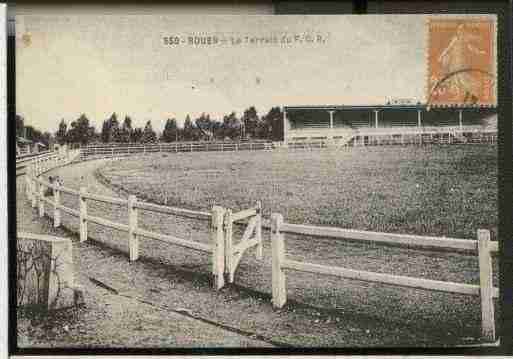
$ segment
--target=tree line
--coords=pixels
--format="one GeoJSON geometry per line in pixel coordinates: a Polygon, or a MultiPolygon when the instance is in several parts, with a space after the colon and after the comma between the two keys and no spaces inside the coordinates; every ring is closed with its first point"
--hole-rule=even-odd
{"type": "Polygon", "coordinates": [[[115,112],[108,118],[103,121],[100,133],[90,123],[86,115],[82,114],[79,118],[68,125],[66,121],[62,119],[57,130],[54,135],[55,141],[60,144],[77,144],[86,145],[92,143],[144,143],[190,141],[224,141],[259,140],[280,141],[283,137],[283,115],[280,107],[272,107],[266,115],[259,116],[255,107],[251,105],[239,118],[235,112],[226,115],[220,120],[214,119],[208,114],[204,113],[194,120],[187,114],[183,126],[179,126],[176,118],[167,118],[162,133],[158,134],[154,131],[151,120],[147,121],[144,127],[134,127],[132,118],[127,115],[122,121],[115,112]]]}

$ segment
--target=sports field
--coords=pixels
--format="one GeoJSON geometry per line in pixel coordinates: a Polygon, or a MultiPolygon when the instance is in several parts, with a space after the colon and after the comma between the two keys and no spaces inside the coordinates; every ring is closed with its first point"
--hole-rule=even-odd
{"type": "Polygon", "coordinates": [[[258,200],[262,201],[264,217],[269,217],[272,212],[282,213],[286,221],[293,223],[305,223],[388,232],[467,238],[475,238],[477,228],[497,230],[497,147],[492,145],[447,146],[404,147],[398,146],[355,148],[336,150],[253,152],[219,152],[156,154],[109,163],[101,172],[109,182],[139,196],[157,203],[206,210],[215,204],[238,210],[250,207],[258,200]]]}

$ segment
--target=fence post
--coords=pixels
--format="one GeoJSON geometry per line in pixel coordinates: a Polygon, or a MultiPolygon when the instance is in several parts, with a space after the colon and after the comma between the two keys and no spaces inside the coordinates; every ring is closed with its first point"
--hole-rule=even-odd
{"type": "Polygon", "coordinates": [[[82,242],[86,241],[88,236],[87,229],[87,209],[86,188],[84,187],[80,187],[79,201],[80,209],[80,242],[82,242]]]}
{"type": "Polygon", "coordinates": [[[30,201],[32,199],[31,184],[31,172],[30,174],[31,169],[30,165],[27,165],[25,171],[26,192],[27,199],[30,201]]]}
{"type": "Polygon", "coordinates": [[[282,269],[282,264],[285,258],[284,237],[280,230],[281,226],[283,223],[283,216],[274,212],[271,216],[271,231],[272,253],[272,298],[273,306],[277,308],[282,308],[285,304],[287,299],[286,288],[286,279],[284,271],[282,269]]]}
{"type": "Polygon", "coordinates": [[[36,169],[34,164],[32,164],[31,167],[31,180],[30,178],[31,185],[30,183],[31,192],[32,208],[36,208],[37,206],[38,195],[36,181],[36,169]]]}
{"type": "Polygon", "coordinates": [[[138,219],[138,211],[136,205],[137,199],[135,195],[130,195],[128,198],[129,227],[129,255],[130,261],[136,261],[139,256],[139,240],[136,234],[138,219]]]}
{"type": "Polygon", "coordinates": [[[224,262],[225,258],[225,250],[223,230],[223,226],[224,208],[219,206],[213,206],[211,213],[211,242],[213,246],[213,255],[212,262],[213,266],[212,270],[214,277],[214,286],[217,291],[224,286],[224,274],[225,266],[224,262]]]}
{"type": "Polygon", "coordinates": [[[257,219],[255,233],[258,240],[257,248],[256,253],[256,259],[261,260],[263,256],[263,251],[262,230],[262,206],[261,201],[257,201],[256,209],[257,213],[257,219]]]}
{"type": "Polygon", "coordinates": [[[228,275],[228,279],[229,283],[233,283],[234,278],[234,274],[232,269],[233,267],[233,231],[232,210],[228,209],[225,213],[224,219],[225,239],[225,270],[228,275]]]}
{"type": "Polygon", "coordinates": [[[490,231],[480,229],[478,232],[478,253],[479,259],[480,281],[481,314],[482,318],[482,326],[481,330],[483,338],[490,341],[495,341],[495,326],[494,313],[493,290],[493,278],[492,259],[489,246],[490,242],[490,231]]]}
{"type": "Polygon", "coordinates": [[[44,195],[44,186],[42,183],[38,183],[39,201],[38,199],[39,211],[39,217],[44,217],[44,200],[43,202],[44,195]]]}
{"type": "Polygon", "coordinates": [[[53,189],[54,199],[54,228],[58,228],[61,224],[61,215],[59,207],[60,205],[60,186],[57,180],[56,182],[53,189]]]}

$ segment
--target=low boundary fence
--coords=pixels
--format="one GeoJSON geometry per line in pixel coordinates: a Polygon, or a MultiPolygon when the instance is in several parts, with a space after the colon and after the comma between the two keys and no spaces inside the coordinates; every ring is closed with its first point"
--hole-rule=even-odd
{"type": "Polygon", "coordinates": [[[429,237],[425,236],[405,235],[352,230],[337,228],[311,226],[285,223],[281,214],[271,214],[272,267],[272,291],[273,305],[278,308],[283,307],[287,301],[286,278],[285,270],[289,270],[335,276],[348,279],[419,289],[480,296],[481,310],[482,336],[488,340],[495,341],[494,298],[498,298],[498,289],[493,286],[492,258],[498,251],[498,243],[490,241],[490,232],[486,230],[478,230],[477,234],[478,240],[429,237]],[[410,248],[418,248],[448,252],[469,252],[478,255],[480,276],[480,285],[475,285],[434,280],[389,274],[379,273],[291,260],[286,258],[285,233],[300,235],[315,236],[345,240],[355,240],[386,244],[395,244],[404,245],[410,248]]]}
{"type": "Polygon", "coordinates": [[[81,147],[81,159],[94,158],[107,158],[127,156],[135,154],[140,154],[160,152],[170,152],[174,153],[183,152],[231,151],[238,151],[271,150],[275,147],[272,142],[176,142],[172,143],[140,144],[128,144],[106,145],[81,147]]]}
{"type": "Polygon", "coordinates": [[[214,282],[216,289],[224,287],[224,248],[223,219],[225,211],[222,207],[213,206],[211,213],[164,206],[138,201],[135,195],[131,195],[126,199],[117,198],[88,193],[85,187],[81,187],[79,191],[64,187],[57,183],[50,183],[38,176],[46,171],[38,169],[33,164],[29,169],[27,175],[27,197],[31,200],[33,208],[38,208],[39,216],[43,217],[45,213],[45,204],[51,207],[53,211],[54,227],[61,227],[61,211],[79,219],[79,230],[80,242],[86,241],[88,237],[88,223],[93,223],[118,230],[127,233],[130,262],[139,259],[139,242],[141,237],[147,238],[210,254],[212,255],[214,282]],[[139,210],[168,214],[202,220],[210,223],[210,229],[211,243],[207,244],[160,233],[144,230],[138,226],[138,214],[139,210]],[[96,201],[127,208],[128,216],[128,225],[111,221],[106,219],[88,214],[88,201],[96,201]],[[63,206],[61,202],[61,192],[77,197],[79,201],[79,210],[63,206]],[[45,197],[45,189],[51,189],[53,193],[53,198],[45,197]]]}
{"type": "Polygon", "coordinates": [[[495,337],[494,300],[499,294],[498,289],[493,286],[492,255],[498,254],[498,243],[490,240],[490,232],[486,230],[477,230],[478,240],[431,237],[384,233],[328,227],[322,227],[285,223],[281,214],[272,214],[270,222],[261,218],[261,204],[257,203],[255,207],[235,213],[220,206],[213,206],[210,212],[205,212],[165,206],[140,201],[133,195],[123,199],[88,193],[83,186],[79,191],[46,181],[40,176],[50,169],[70,163],[70,159],[50,155],[46,158],[36,161],[27,166],[26,179],[26,191],[33,208],[38,208],[40,218],[45,215],[45,203],[53,209],[54,227],[61,226],[61,211],[69,214],[79,219],[79,233],[81,242],[86,241],[88,237],[88,223],[94,223],[119,230],[127,233],[130,262],[139,259],[139,241],[141,237],[152,239],[210,254],[212,258],[212,273],[214,277],[214,288],[219,289],[225,285],[224,273],[228,274],[228,282],[233,282],[236,269],[244,252],[255,246],[257,259],[262,259],[262,228],[271,228],[272,262],[272,299],[274,307],[282,308],[287,301],[286,280],[285,270],[290,270],[335,276],[350,279],[418,289],[438,291],[476,296],[480,296],[481,308],[482,335],[485,339],[493,341],[495,337]],[[480,285],[450,282],[364,271],[297,261],[286,258],[285,247],[285,233],[290,234],[397,245],[413,248],[449,252],[464,252],[478,255],[480,285]],[[203,243],[145,230],[138,226],[138,210],[168,214],[197,219],[209,223],[210,243],[203,243]],[[128,216],[128,224],[118,223],[88,214],[88,201],[97,201],[127,208],[128,216]],[[79,198],[79,210],[62,206],[60,198],[63,192],[79,198]],[[238,244],[233,243],[234,224],[247,225],[238,244]],[[52,189],[53,199],[45,197],[45,188],[52,189]]]}

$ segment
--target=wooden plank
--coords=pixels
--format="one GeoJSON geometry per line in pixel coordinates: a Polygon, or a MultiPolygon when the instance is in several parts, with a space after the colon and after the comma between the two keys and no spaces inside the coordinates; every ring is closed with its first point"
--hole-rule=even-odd
{"type": "Polygon", "coordinates": [[[259,242],[257,246],[256,255],[256,259],[258,260],[262,260],[263,256],[263,247],[262,226],[262,208],[261,201],[257,201],[257,205],[256,207],[257,211],[256,220],[255,232],[255,236],[259,242]]]}
{"type": "Polygon", "coordinates": [[[87,195],[86,188],[81,186],[80,190],[79,199],[80,210],[79,214],[80,228],[80,242],[82,242],[86,241],[88,236],[87,225],[87,201],[85,196],[87,195]]]}
{"type": "Polygon", "coordinates": [[[499,246],[497,241],[490,241],[488,245],[488,246],[490,253],[495,255],[499,253],[499,246]]]}
{"type": "Polygon", "coordinates": [[[446,238],[401,234],[385,233],[347,229],[331,227],[326,227],[303,225],[284,223],[282,227],[282,232],[287,233],[321,237],[325,237],[381,243],[397,244],[415,248],[434,249],[443,251],[456,250],[473,253],[477,253],[477,240],[464,239],[446,238]]]}
{"type": "Polygon", "coordinates": [[[39,217],[44,217],[45,210],[44,207],[45,198],[44,195],[44,185],[40,184],[36,187],[38,187],[38,201],[39,217]]]}
{"type": "Polygon", "coordinates": [[[59,237],[55,236],[47,235],[36,234],[24,232],[17,232],[17,233],[16,237],[19,239],[23,239],[36,240],[50,242],[65,242],[69,240],[68,238],[59,237]]]}
{"type": "Polygon", "coordinates": [[[248,240],[255,229],[257,222],[257,217],[255,216],[253,217],[252,217],[248,223],[246,228],[241,238],[241,242],[248,240]]]}
{"type": "Polygon", "coordinates": [[[59,205],[58,208],[64,212],[74,216],[76,217],[80,217],[80,211],[67,207],[66,207],[63,205],[59,205]]]}
{"type": "Polygon", "coordinates": [[[171,207],[154,204],[145,202],[136,202],[135,206],[140,209],[149,211],[186,217],[197,219],[208,220],[211,218],[211,214],[207,212],[197,211],[184,209],[175,207],[171,207]]]}
{"type": "Polygon", "coordinates": [[[87,214],[86,220],[103,226],[113,228],[121,231],[125,231],[128,232],[129,228],[129,226],[127,225],[115,222],[99,217],[88,215],[87,214]]]}
{"type": "Polygon", "coordinates": [[[239,242],[237,245],[233,246],[233,248],[232,252],[234,255],[238,253],[243,253],[249,248],[258,244],[259,244],[259,239],[256,237],[252,237],[254,238],[247,239],[244,241],[239,242]]]}
{"type": "Polygon", "coordinates": [[[248,217],[254,216],[258,213],[257,212],[256,208],[251,208],[249,209],[244,210],[232,214],[232,219],[233,221],[237,221],[248,217]]]}
{"type": "Polygon", "coordinates": [[[478,254],[479,258],[480,282],[480,289],[482,329],[482,335],[487,341],[495,341],[495,324],[494,313],[493,290],[493,284],[492,259],[489,248],[490,238],[490,232],[487,230],[478,230],[478,245],[479,250],[478,254]]]}
{"type": "Polygon", "coordinates": [[[79,191],[74,190],[69,188],[64,187],[60,187],[60,191],[63,193],[69,194],[71,195],[78,196],[80,195],[79,191]]]}
{"type": "Polygon", "coordinates": [[[54,204],[53,200],[49,199],[51,198],[46,197],[43,195],[41,199],[41,201],[49,205],[53,205],[54,204]]]}
{"type": "Polygon", "coordinates": [[[272,253],[272,298],[273,306],[277,308],[282,308],[285,304],[287,300],[286,285],[286,277],[283,268],[284,263],[286,263],[285,256],[285,250],[284,235],[280,230],[283,223],[283,215],[274,213],[271,216],[272,229],[271,231],[272,253]]]}
{"type": "Polygon", "coordinates": [[[223,222],[225,210],[219,206],[213,206],[211,215],[212,219],[211,223],[210,232],[211,242],[213,246],[213,256],[212,263],[213,267],[212,269],[214,277],[214,285],[216,290],[221,289],[225,284],[224,278],[225,264],[225,240],[223,230],[223,222]]]}
{"type": "Polygon", "coordinates": [[[134,232],[138,235],[157,240],[171,244],[191,249],[203,252],[213,253],[213,249],[212,246],[198,242],[191,241],[179,238],[174,236],[161,234],[144,230],[139,228],[134,232]]]}
{"type": "Polygon", "coordinates": [[[228,208],[225,213],[224,219],[225,241],[225,269],[228,274],[228,282],[233,284],[234,278],[234,274],[235,270],[233,250],[233,227],[232,210],[228,208]]]}
{"type": "Polygon", "coordinates": [[[107,196],[104,196],[96,194],[87,193],[85,198],[93,200],[102,202],[116,205],[125,206],[128,204],[128,201],[124,199],[111,197],[107,196]]]}
{"type": "Polygon", "coordinates": [[[479,286],[475,285],[441,281],[419,278],[410,277],[364,271],[356,270],[340,267],[335,267],[309,263],[304,263],[291,260],[285,260],[283,264],[284,268],[298,271],[329,275],[356,280],[386,284],[417,289],[429,290],[478,296],[479,294],[479,286]]]}
{"type": "Polygon", "coordinates": [[[130,261],[136,261],[139,257],[139,240],[136,232],[138,225],[138,211],[135,205],[137,201],[136,196],[130,195],[128,199],[128,207],[129,223],[128,227],[129,243],[129,257],[130,261]]]}
{"type": "Polygon", "coordinates": [[[54,228],[56,228],[60,227],[61,223],[61,215],[59,207],[60,203],[60,192],[58,184],[54,190],[54,218],[53,216],[54,222],[54,228]]]}

